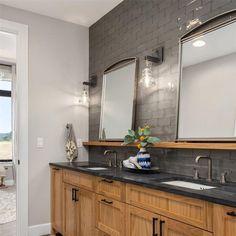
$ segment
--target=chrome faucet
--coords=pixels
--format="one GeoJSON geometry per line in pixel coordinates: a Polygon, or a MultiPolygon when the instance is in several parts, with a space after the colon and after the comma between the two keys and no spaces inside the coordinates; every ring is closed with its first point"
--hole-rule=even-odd
{"type": "MultiPolygon", "coordinates": [[[[114,166],[114,167],[118,167],[118,163],[117,152],[114,150],[105,150],[104,155],[113,154],[114,154],[114,159],[115,157],[114,161],[115,159],[114,166]]],[[[112,166],[112,162],[110,160],[109,162],[109,166],[111,167],[112,166]]]]}
{"type": "Polygon", "coordinates": [[[212,159],[208,156],[197,156],[195,160],[196,164],[197,162],[198,164],[200,159],[204,159],[208,160],[208,175],[207,180],[208,182],[212,182],[212,159]]]}

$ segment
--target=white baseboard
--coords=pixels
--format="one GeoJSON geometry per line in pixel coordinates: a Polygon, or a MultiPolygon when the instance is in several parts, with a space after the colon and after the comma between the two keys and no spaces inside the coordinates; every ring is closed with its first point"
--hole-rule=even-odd
{"type": "Polygon", "coordinates": [[[30,226],[29,229],[29,234],[27,235],[32,236],[36,236],[47,235],[51,233],[51,224],[49,223],[45,224],[30,226]]]}
{"type": "Polygon", "coordinates": [[[13,186],[15,183],[16,182],[12,179],[7,179],[9,180],[4,180],[4,184],[7,186],[13,186]]]}

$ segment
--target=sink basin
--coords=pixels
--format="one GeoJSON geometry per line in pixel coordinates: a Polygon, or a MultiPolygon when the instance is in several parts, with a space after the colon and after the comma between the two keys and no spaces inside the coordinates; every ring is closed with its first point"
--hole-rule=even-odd
{"type": "Polygon", "coordinates": [[[107,170],[109,168],[103,167],[86,167],[87,169],[92,170],[107,170]]]}
{"type": "Polygon", "coordinates": [[[74,166],[84,168],[91,170],[106,170],[110,168],[108,166],[104,164],[94,163],[83,163],[77,162],[79,163],[73,163],[74,166]]]}
{"type": "Polygon", "coordinates": [[[178,187],[182,187],[195,190],[205,190],[217,188],[214,186],[209,186],[207,185],[194,183],[185,181],[178,180],[174,180],[172,181],[168,181],[162,182],[160,183],[165,184],[178,187]]]}

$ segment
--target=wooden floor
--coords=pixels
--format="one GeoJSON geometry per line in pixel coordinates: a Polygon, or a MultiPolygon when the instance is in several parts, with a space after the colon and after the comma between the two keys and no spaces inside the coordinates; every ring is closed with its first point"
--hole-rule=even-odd
{"type": "Polygon", "coordinates": [[[5,224],[0,225],[0,235],[3,236],[16,236],[16,222],[14,222],[16,221],[5,224]]]}
{"type": "MultiPolygon", "coordinates": [[[[0,236],[16,236],[16,221],[14,221],[12,222],[0,225],[0,236]]],[[[12,192],[16,191],[15,186],[14,187],[10,187],[5,189],[4,190],[8,192],[12,192]]],[[[51,236],[49,235],[44,235],[47,236],[51,236]]]]}

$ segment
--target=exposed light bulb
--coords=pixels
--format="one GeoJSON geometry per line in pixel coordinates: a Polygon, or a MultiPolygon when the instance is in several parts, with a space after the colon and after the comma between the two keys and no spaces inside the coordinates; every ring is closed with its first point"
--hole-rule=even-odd
{"type": "Polygon", "coordinates": [[[84,89],[82,93],[82,100],[84,104],[85,104],[89,102],[89,96],[88,91],[84,89]]]}
{"type": "Polygon", "coordinates": [[[140,81],[140,83],[144,85],[147,89],[148,88],[151,86],[157,85],[156,84],[156,82],[154,78],[153,77],[152,67],[152,63],[148,61],[146,61],[146,66],[142,72],[142,77],[140,81]]]}
{"type": "Polygon", "coordinates": [[[88,91],[84,88],[82,92],[82,94],[79,98],[79,104],[86,105],[90,104],[89,103],[89,95],[88,91]]]}
{"type": "Polygon", "coordinates": [[[197,40],[193,42],[193,46],[196,47],[202,47],[206,45],[206,42],[202,40],[197,40]]]}

